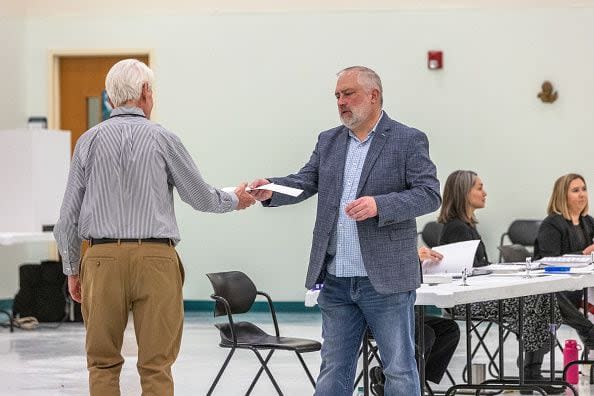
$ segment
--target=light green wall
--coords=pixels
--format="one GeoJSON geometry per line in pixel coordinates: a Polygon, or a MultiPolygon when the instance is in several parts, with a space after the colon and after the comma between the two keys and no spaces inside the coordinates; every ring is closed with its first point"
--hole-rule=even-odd
{"type": "Polygon", "coordinates": [[[27,120],[25,98],[25,76],[24,72],[25,60],[25,21],[24,17],[12,15],[8,16],[0,12],[0,48],[2,52],[2,60],[0,64],[0,129],[24,127],[27,120]]]}
{"type": "MultiPolygon", "coordinates": [[[[27,116],[25,97],[26,91],[25,78],[25,18],[21,15],[23,10],[9,8],[0,11],[0,48],[2,52],[2,60],[0,64],[0,129],[8,129],[26,126],[27,116]]],[[[35,247],[19,245],[19,246],[0,247],[0,299],[14,296],[18,286],[18,264],[39,258],[34,251],[35,247]]],[[[2,172],[12,171],[3,168],[2,172]]],[[[0,146],[0,156],[3,150],[0,146]]],[[[0,195],[3,190],[0,186],[0,195]]],[[[46,114],[44,109],[41,114],[46,114]]]]}

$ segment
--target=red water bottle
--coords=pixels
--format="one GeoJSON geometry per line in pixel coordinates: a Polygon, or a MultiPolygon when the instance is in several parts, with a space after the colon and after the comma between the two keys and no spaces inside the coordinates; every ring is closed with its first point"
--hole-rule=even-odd
{"type": "MultiPolygon", "coordinates": [[[[571,362],[578,360],[578,349],[582,349],[581,348],[574,339],[569,339],[565,341],[563,353],[564,367],[571,362]]],[[[566,375],[566,381],[571,384],[577,384],[579,381],[579,370],[578,365],[573,365],[567,370],[566,375]]]]}

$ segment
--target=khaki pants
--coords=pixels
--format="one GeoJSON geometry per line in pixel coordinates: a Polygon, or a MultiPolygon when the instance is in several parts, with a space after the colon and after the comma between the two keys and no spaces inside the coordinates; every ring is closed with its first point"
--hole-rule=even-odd
{"type": "Polygon", "coordinates": [[[90,391],[91,396],[120,396],[119,377],[124,360],[121,354],[124,331],[127,324],[129,312],[132,311],[138,348],[138,359],[137,368],[140,376],[143,396],[165,396],[175,394],[171,369],[180,349],[183,321],[183,300],[182,296],[183,268],[173,247],[159,243],[114,243],[94,245],[87,250],[81,265],[82,310],[86,331],[86,346],[90,391]]]}

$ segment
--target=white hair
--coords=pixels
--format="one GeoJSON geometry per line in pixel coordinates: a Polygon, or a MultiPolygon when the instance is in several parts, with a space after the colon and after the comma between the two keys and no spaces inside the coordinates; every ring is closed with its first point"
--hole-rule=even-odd
{"type": "Polygon", "coordinates": [[[358,72],[358,79],[359,83],[363,84],[368,90],[376,89],[379,91],[380,105],[383,105],[383,89],[380,77],[375,71],[367,67],[363,66],[352,66],[344,69],[338,72],[337,75],[339,77],[346,73],[353,72],[358,72]]]}
{"type": "Polygon", "coordinates": [[[136,59],[126,59],[120,61],[113,65],[106,76],[105,85],[108,96],[115,107],[121,106],[131,100],[136,100],[140,99],[142,92],[142,87],[146,82],[151,88],[154,81],[154,75],[152,70],[146,65],[136,59]]]}

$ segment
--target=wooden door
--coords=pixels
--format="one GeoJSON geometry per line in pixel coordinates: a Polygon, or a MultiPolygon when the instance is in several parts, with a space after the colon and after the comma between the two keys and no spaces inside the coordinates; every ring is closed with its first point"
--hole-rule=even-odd
{"type": "Polygon", "coordinates": [[[118,61],[129,58],[135,58],[149,65],[148,55],[117,55],[113,56],[64,56],[59,59],[60,125],[60,129],[71,131],[71,152],[73,151],[77,140],[89,127],[89,103],[95,103],[89,98],[96,99],[100,102],[102,93],[105,87],[105,78],[110,68],[118,61]]]}

